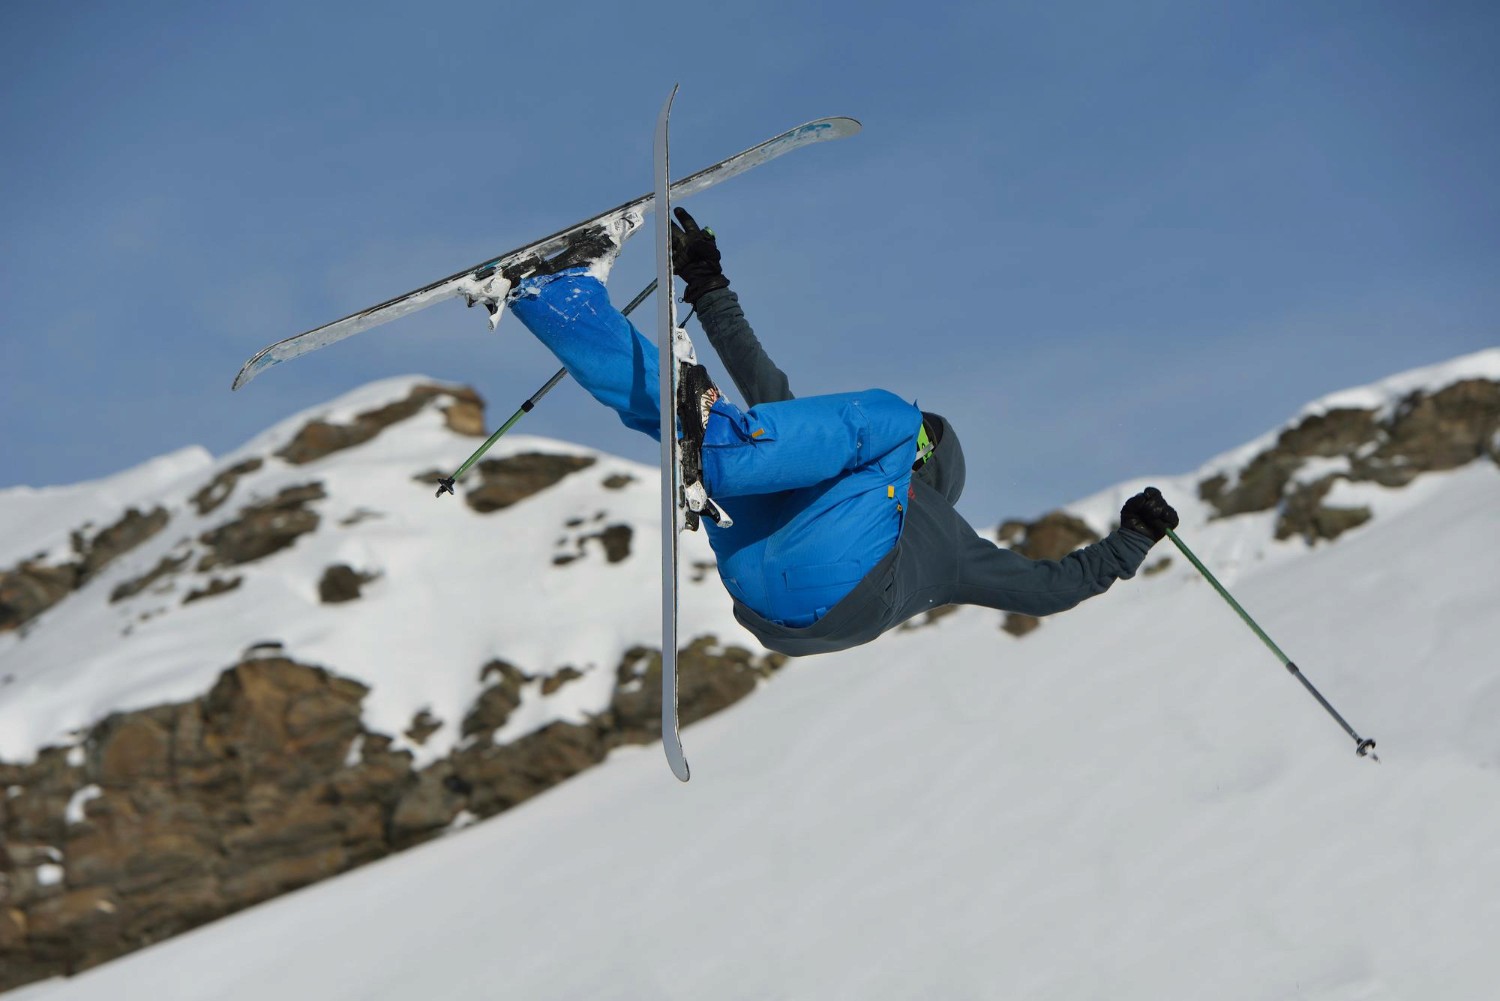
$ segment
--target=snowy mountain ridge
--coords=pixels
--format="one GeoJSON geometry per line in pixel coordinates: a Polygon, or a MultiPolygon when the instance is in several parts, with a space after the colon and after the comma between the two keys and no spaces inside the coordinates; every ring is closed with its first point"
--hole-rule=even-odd
{"type": "MultiPolygon", "coordinates": [[[[1145,575],[1015,641],[992,610],[960,608],[853,652],[786,665],[759,656],[733,621],[701,537],[688,537],[685,632],[705,638],[685,660],[689,720],[759,694],[686,732],[699,774],[684,800],[651,743],[656,556],[654,470],[547,438],[509,437],[453,498],[433,499],[433,478],[458,466],[486,429],[472,392],[413,377],[384,381],[284,421],[222,460],[188,449],[97,484],[49,490],[70,520],[41,518],[40,490],[0,493],[0,542],[18,561],[0,565],[0,614],[23,619],[0,634],[1,960],[25,981],[90,964],[509,808],[508,818],[333,882],[267,925],[258,910],[57,988],[59,998],[117,989],[164,954],[197,970],[191,941],[259,943],[234,963],[209,963],[217,997],[263,990],[266,942],[293,997],[337,963],[365,964],[340,996],[375,997],[424,968],[425,956],[348,910],[348,892],[397,898],[436,929],[455,906],[495,931],[521,969],[507,979],[525,997],[640,996],[655,965],[679,961],[634,935],[616,949],[606,926],[647,899],[705,953],[663,996],[778,996],[789,983],[821,996],[915,996],[923,990],[899,968],[845,982],[862,940],[829,931],[855,912],[887,952],[954,966],[958,996],[1026,967],[1036,995],[1089,996],[1057,985],[1118,983],[1121,967],[1165,948],[1136,925],[1140,892],[1157,885],[1156,916],[1211,957],[1228,948],[1216,925],[1323,973],[1326,998],[1397,998],[1433,967],[1403,940],[1328,930],[1300,913],[1334,917],[1331,903],[1289,890],[1249,906],[1235,879],[1296,880],[1397,924],[1392,894],[1425,901],[1427,955],[1445,957],[1460,987],[1492,970],[1466,954],[1478,935],[1500,930],[1493,905],[1468,893],[1468,869],[1424,863],[1420,843],[1460,844],[1469,866],[1500,876],[1492,782],[1500,596],[1487,557],[1500,541],[1500,386],[1494,350],[1328,400],[1190,476],[1154,478],[1183,515],[1182,534],[1354,723],[1380,740],[1390,780],[1346,776],[1342,736],[1169,546],[1152,552],[1145,575]],[[1302,823],[1329,828],[1375,813],[1386,827],[1371,848],[1350,831],[1325,851],[1364,861],[1349,874],[1305,868],[1302,823]],[[1026,921],[1115,943],[1070,975],[1027,962],[1047,949],[1026,921]],[[1338,946],[1332,973],[1274,929],[1284,919],[1338,946]],[[434,861],[482,876],[461,906],[429,874],[434,861]],[[758,915],[786,930],[769,945],[739,938],[730,914],[758,915]],[[580,953],[535,938],[551,921],[578,928],[580,953]],[[1162,852],[1119,825],[1121,819],[1164,833],[1178,824],[1162,852]],[[1287,849],[1262,856],[1234,832],[1249,828],[1287,849]],[[564,857],[586,881],[525,860],[564,857]],[[982,952],[976,927],[994,928],[1006,947],[982,952]],[[990,843],[1031,846],[1031,853],[990,859],[990,843]],[[930,927],[914,936],[897,914],[926,913],[930,927]],[[603,984],[620,971],[638,989],[612,994],[603,984]],[[1005,914],[990,899],[1024,899],[1031,909],[1005,914]],[[1379,853],[1401,858],[1392,892],[1379,853]],[[597,900],[597,921],[573,910],[579,898],[597,900]],[[520,957],[560,956],[568,974],[520,957]],[[320,921],[360,929],[330,940],[320,921]],[[932,893],[957,906],[935,920],[932,893]],[[527,803],[565,775],[588,773],[527,803]],[[794,928],[829,952],[812,955],[794,928]],[[1447,916],[1432,892],[1459,902],[1447,916]]],[[[1009,530],[1008,544],[1063,550],[1107,529],[1141,479],[1009,530]]],[[[1249,978],[1242,996],[1296,996],[1277,979],[1249,978]]],[[[476,978],[484,961],[446,953],[443,964],[476,978]]]]}
{"type": "MultiPolygon", "coordinates": [[[[634,589],[654,567],[655,471],[567,443],[526,435],[506,437],[490,454],[490,463],[530,454],[571,458],[591,471],[586,483],[563,476],[534,504],[518,503],[483,515],[413,477],[458,466],[477,442],[449,427],[438,401],[381,431],[378,438],[298,464],[278,457],[315,423],[343,427],[432,383],[410,376],[376,383],[288,419],[210,466],[196,450],[182,451],[86,488],[36,491],[0,492],[1,551],[31,555],[43,566],[65,563],[80,537],[126,509],[163,512],[164,527],[90,576],[76,592],[0,639],[0,674],[12,678],[0,711],[0,760],[21,760],[108,712],[178,699],[206,690],[216,673],[254,643],[276,639],[292,652],[373,683],[372,722],[398,735],[422,707],[452,721],[479,691],[473,680],[457,687],[438,672],[411,678],[410,666],[430,659],[465,662],[469,674],[495,655],[540,668],[598,663],[655,635],[631,614],[601,615],[582,625],[556,613],[587,604],[591,591],[610,584],[582,568],[603,561],[586,538],[610,501],[609,521],[626,525],[646,560],[621,559],[634,589]],[[288,525],[285,548],[205,561],[203,537],[234,522],[236,511],[305,489],[322,495],[287,504],[286,516],[305,514],[304,531],[288,525]],[[363,600],[332,608],[316,599],[319,575],[334,564],[377,575],[363,600]],[[137,595],[111,601],[116,590],[169,559],[190,562],[137,595]],[[193,590],[236,578],[238,595],[181,603],[193,590]],[[99,674],[130,678],[117,688],[100,692],[99,674]],[[554,567],[554,559],[581,554],[582,564],[554,567]],[[420,608],[424,628],[409,628],[409,614],[420,608]],[[622,484],[615,490],[599,489],[612,476],[622,484]],[[32,683],[47,691],[35,698],[25,690],[32,683]],[[204,498],[213,483],[224,496],[204,498]]],[[[710,630],[742,637],[732,620],[694,585],[685,594],[686,609],[710,630]]],[[[687,540],[689,560],[711,560],[707,547],[687,540]]],[[[429,756],[446,748],[437,740],[421,750],[429,756]]]]}

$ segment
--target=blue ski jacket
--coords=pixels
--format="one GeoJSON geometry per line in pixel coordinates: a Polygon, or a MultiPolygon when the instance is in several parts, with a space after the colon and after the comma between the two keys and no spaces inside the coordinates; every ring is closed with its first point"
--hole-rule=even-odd
{"type": "MultiPolygon", "coordinates": [[[[886,452],[864,456],[831,482],[756,498],[743,527],[709,530],[723,579],[735,601],[735,617],[769,649],[792,656],[831,652],[869,642],[894,626],[934,607],[952,603],[973,604],[1039,616],[1060,612],[1108,589],[1115,580],[1132,578],[1153,544],[1147,536],[1121,529],[1058,560],[1031,560],[982,537],[954,510],[965,481],[965,459],[956,433],[940,414],[923,414],[887,393],[848,394],[881,417],[875,430],[886,452]],[[809,588],[820,588],[832,604],[814,606],[812,619],[779,615],[777,600],[805,603],[809,588]],[[930,459],[913,475],[916,430],[924,416],[938,444],[930,459]]],[[[744,316],[736,293],[727,288],[706,293],[696,303],[701,325],[749,408],[732,427],[733,433],[750,440],[760,428],[756,421],[793,397],[786,376],[766,354],[744,316]]],[[[715,490],[709,456],[712,449],[736,447],[723,433],[704,448],[706,485],[715,490]]],[[[861,418],[844,414],[836,424],[846,436],[861,418]]],[[[717,498],[738,519],[731,490],[717,498]]],[[[842,398],[812,397],[796,403],[842,398]]],[[[721,422],[710,420],[709,437],[721,422]]]]}

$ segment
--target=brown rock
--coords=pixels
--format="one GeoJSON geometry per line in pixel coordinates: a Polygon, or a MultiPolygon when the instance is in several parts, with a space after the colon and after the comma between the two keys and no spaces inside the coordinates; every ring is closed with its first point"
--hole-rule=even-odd
{"type": "Polygon", "coordinates": [[[453,772],[450,782],[453,787],[467,791],[468,808],[478,816],[486,817],[522,802],[602,760],[608,748],[598,728],[591,725],[554,723],[506,745],[477,744],[455,754],[451,759],[453,772]]]}
{"type": "Polygon", "coordinates": [[[30,621],[65,598],[78,584],[78,569],[72,564],[55,567],[27,561],[10,571],[0,572],[0,632],[11,631],[30,621]]]}
{"type": "Polygon", "coordinates": [[[431,836],[451,824],[465,804],[465,798],[456,791],[451,780],[454,773],[453,766],[444,760],[430,767],[421,773],[417,781],[398,802],[391,820],[392,839],[399,845],[410,845],[431,836]]]}
{"type": "Polygon", "coordinates": [[[220,506],[228,499],[239,479],[261,469],[265,461],[258,456],[237,464],[222,471],[211,481],[192,496],[191,500],[200,515],[207,515],[220,506]]]}
{"type": "Polygon", "coordinates": [[[319,593],[321,602],[326,604],[341,603],[359,599],[363,585],[376,579],[378,575],[360,572],[345,564],[337,564],[327,567],[319,583],[319,593]]]}
{"type": "MultiPolygon", "coordinates": [[[[779,654],[756,655],[739,647],[721,647],[714,635],[694,638],[678,655],[679,710],[683,725],[702,719],[738,701],[782,666],[787,659],[779,654]]],[[[625,742],[633,742],[638,734],[648,733],[654,719],[658,728],[661,705],[660,686],[660,651],[636,647],[628,651],[616,671],[618,682],[611,715],[625,742]]]]}
{"type": "Polygon", "coordinates": [[[1200,497],[1214,507],[1218,517],[1273,509],[1285,502],[1294,509],[1290,521],[1284,516],[1278,526],[1279,538],[1298,534],[1311,541],[1333,537],[1368,518],[1367,509],[1321,509],[1307,487],[1295,484],[1295,476],[1308,458],[1348,457],[1350,468],[1347,478],[1355,482],[1375,482],[1388,487],[1402,487],[1422,473],[1456,468],[1493,451],[1496,431],[1500,428],[1500,382],[1471,378],[1434,392],[1418,391],[1403,399],[1390,417],[1380,422],[1373,411],[1340,409],[1309,417],[1279,435],[1276,444],[1253,458],[1234,478],[1222,473],[1200,483],[1200,497]]]}
{"type": "Polygon", "coordinates": [[[1167,556],[1163,556],[1148,566],[1143,567],[1141,571],[1142,575],[1147,576],[1155,576],[1168,570],[1172,564],[1171,558],[1167,556]]]}
{"type": "Polygon", "coordinates": [[[1022,637],[1034,631],[1042,625],[1040,618],[1019,613],[1007,613],[1001,629],[1017,637],[1022,637]]]}
{"type": "Polygon", "coordinates": [[[1015,519],[1011,519],[1002,523],[997,530],[997,541],[1013,548],[1023,541],[1029,528],[1026,522],[1015,519]]]}
{"type": "Polygon", "coordinates": [[[1005,521],[997,531],[997,540],[1029,559],[1057,560],[1083,545],[1099,541],[1100,537],[1081,519],[1061,511],[1054,511],[1031,523],[1013,519],[1005,521]]]}
{"type": "MultiPolygon", "coordinates": [[[[484,816],[506,809],[599,762],[616,745],[659,739],[659,654],[643,649],[630,653],[616,670],[624,683],[613,705],[595,721],[552,724],[504,746],[476,738],[416,775],[409,752],[392,750],[391,738],[366,732],[359,721],[365,686],[287,659],[276,645],[262,645],[253,657],[224,672],[207,695],[189,702],[112,715],[87,734],[85,767],[70,766],[68,748],[46,749],[27,767],[0,764],[0,779],[23,790],[4,801],[3,846],[34,845],[38,851],[0,858],[0,886],[13,886],[18,863],[33,871],[55,844],[67,860],[67,885],[45,890],[30,884],[26,901],[0,904],[0,987],[82,968],[439,834],[465,809],[484,816]],[[103,787],[81,823],[66,825],[61,817],[72,793],[91,781],[103,787]]],[[[681,656],[683,717],[690,722],[743,696],[784,662],[699,637],[681,656]]],[[[491,735],[515,709],[529,677],[513,665],[494,660],[480,674],[485,690],[464,721],[465,735],[491,735]]],[[[548,693],[583,673],[566,666],[542,682],[548,693]]]]}
{"type": "Polygon", "coordinates": [[[95,781],[106,786],[125,786],[142,779],[166,779],[170,777],[171,733],[167,726],[143,712],[111,715],[94,730],[91,750],[96,762],[92,770],[95,781]]]}
{"type": "Polygon", "coordinates": [[[277,452],[277,456],[295,465],[306,464],[338,451],[368,442],[388,427],[414,416],[435,400],[442,399],[450,401],[444,411],[447,426],[463,434],[484,435],[483,401],[473,389],[444,387],[433,385],[417,385],[406,398],[356,416],[351,424],[335,424],[315,419],[302,428],[287,445],[277,452]]]}
{"type": "Polygon", "coordinates": [[[245,662],[224,673],[205,699],[205,746],[230,757],[242,780],[262,776],[272,777],[285,786],[304,785],[312,776],[328,774],[340,768],[349,744],[360,731],[359,706],[368,689],[364,685],[286,660],[270,658],[245,662]]]}
{"type": "Polygon", "coordinates": [[[442,728],[442,721],[433,715],[428,709],[424,708],[415,714],[409,726],[404,735],[414,743],[422,746],[430,736],[442,728]]]}
{"type": "Polygon", "coordinates": [[[224,579],[213,577],[202,587],[191,590],[184,598],[182,603],[186,605],[199,600],[224,594],[236,590],[244,578],[237,576],[232,578],[224,579]]]}
{"type": "MultiPolygon", "coordinates": [[[[16,907],[8,907],[0,906],[0,957],[5,957],[7,953],[18,948],[25,940],[28,930],[28,924],[25,912],[16,907]]],[[[0,977],[0,992],[8,988],[4,980],[0,977]]]]}
{"type": "Polygon", "coordinates": [[[1322,457],[1329,458],[1350,455],[1375,437],[1377,430],[1375,416],[1371,411],[1349,408],[1341,408],[1310,416],[1280,435],[1275,449],[1289,456],[1300,458],[1322,457]]]}
{"type": "Polygon", "coordinates": [[[498,680],[483,690],[461,725],[461,733],[466,737],[476,736],[487,737],[504,724],[511,714],[521,703],[521,687],[530,679],[516,667],[503,661],[496,660],[489,663],[481,670],[481,681],[496,676],[498,680]]]}
{"type": "Polygon", "coordinates": [[[62,855],[54,846],[41,844],[29,844],[12,841],[0,847],[0,900],[15,906],[29,906],[42,899],[60,894],[65,890],[58,882],[43,878],[43,874],[61,863],[62,855]]]}
{"type": "Polygon", "coordinates": [[[32,940],[99,940],[107,937],[118,924],[118,904],[109,890],[103,887],[88,887],[70,891],[40,902],[26,910],[27,936],[32,940]]]}
{"type": "Polygon", "coordinates": [[[197,569],[201,572],[227,565],[239,565],[263,558],[292,545],[298,537],[316,529],[319,523],[319,515],[305,506],[326,496],[322,484],[312,483],[283,489],[274,499],[244,508],[237,519],[204,533],[198,540],[210,550],[198,563],[197,569]]]}
{"type": "Polygon", "coordinates": [[[553,694],[569,682],[583,677],[582,672],[570,666],[565,666],[556,673],[543,679],[541,686],[541,695],[548,696],[553,694]]]}
{"type": "Polygon", "coordinates": [[[1485,455],[1500,425],[1500,383],[1483,380],[1466,380],[1447,387],[1434,394],[1414,393],[1403,400],[1385,429],[1385,440],[1373,454],[1356,463],[1356,473],[1390,486],[1403,485],[1420,472],[1441,471],[1459,467],[1485,455]]]}
{"type": "Polygon", "coordinates": [[[486,437],[488,433],[485,421],[485,405],[481,396],[470,387],[460,387],[449,391],[452,402],[443,409],[446,426],[458,434],[477,437],[486,437]]]}
{"type": "Polygon", "coordinates": [[[111,593],[110,600],[113,603],[135,596],[159,581],[179,572],[187,565],[191,558],[191,553],[175,557],[169,555],[162,558],[153,569],[141,576],[125,582],[115,587],[111,593]]]}
{"type": "Polygon", "coordinates": [[[145,515],[131,507],[120,520],[107,527],[90,539],[85,539],[81,533],[74,532],[74,548],[80,555],[78,587],[86,582],[115,559],[153,537],[165,528],[171,518],[165,508],[157,507],[145,515]]]}
{"type": "Polygon", "coordinates": [[[274,857],[228,876],[221,883],[222,893],[236,908],[263,901],[336,874],[347,868],[347,855],[341,847],[333,846],[307,854],[288,857],[274,857]]]}
{"type": "Polygon", "coordinates": [[[1372,518],[1371,510],[1364,506],[1353,508],[1328,506],[1322,502],[1334,485],[1345,476],[1333,475],[1324,478],[1315,483],[1296,487],[1283,504],[1278,520],[1275,535],[1278,541],[1300,535],[1309,546],[1321,540],[1331,540],[1372,518]]]}
{"type": "Polygon", "coordinates": [[[628,524],[612,524],[599,532],[585,537],[585,539],[597,539],[602,545],[608,562],[612,564],[621,562],[630,556],[633,531],[628,524]]]}
{"type": "Polygon", "coordinates": [[[1100,541],[1100,537],[1081,519],[1060,511],[1053,511],[1028,527],[1025,539],[1017,550],[1029,559],[1056,560],[1082,546],[1100,541]]]}
{"type": "Polygon", "coordinates": [[[503,509],[552,486],[568,475],[589,467],[597,461],[592,457],[560,455],[541,453],[524,453],[502,459],[484,460],[476,466],[482,482],[464,496],[471,509],[481,514],[503,509]]]}
{"type": "Polygon", "coordinates": [[[103,944],[104,948],[85,954],[83,965],[92,965],[134,948],[151,944],[188,930],[222,915],[225,911],[225,901],[216,877],[207,874],[180,879],[153,889],[139,891],[120,904],[121,926],[119,938],[103,944]]]}

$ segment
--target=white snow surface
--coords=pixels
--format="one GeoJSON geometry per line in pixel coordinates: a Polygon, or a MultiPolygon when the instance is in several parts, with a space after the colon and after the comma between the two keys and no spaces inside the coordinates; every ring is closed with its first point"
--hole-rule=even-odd
{"type": "MultiPolygon", "coordinates": [[[[164,531],[111,564],[78,591],[19,631],[0,635],[0,760],[23,762],[48,744],[63,744],[108,713],[197,697],[254,644],[279,640],[289,656],[357,679],[373,687],[364,704],[367,726],[398,737],[424,707],[445,726],[414,751],[420,763],[443,755],[456,741],[462,716],[482,689],[481,667],[498,656],[539,679],[569,665],[586,675],[544,698],[536,681],[498,739],[508,740],[557,719],[577,720],[608,705],[621,652],[633,645],[659,646],[659,616],[640,607],[659,593],[659,491],[657,470],[571,444],[517,433],[503,437],[487,458],[534,452],[593,457],[595,464],[502,511],[484,515],[412,478],[427,471],[454,471],[481,441],[446,429],[439,402],[360,445],[298,467],[272,456],[314,417],[338,424],[407,396],[414,385],[434,381],[412,375],[372,384],[280,423],[215,464],[200,450],[186,450],[96,483],[63,488],[0,491],[0,552],[68,558],[70,531],[89,521],[95,531],[116,521],[127,507],[167,507],[173,518],[164,531]],[[111,603],[114,588],[151,570],[165,556],[185,553],[201,533],[235,518],[242,506],[308,483],[321,483],[328,496],[309,505],[321,516],[319,527],[278,553],[248,564],[182,574],[129,599],[111,603]],[[338,562],[377,576],[357,601],[324,606],[317,592],[325,568],[338,562]],[[241,479],[223,506],[201,518],[189,499],[219,472],[255,456],[266,465],[241,479]],[[579,552],[573,540],[619,522],[633,527],[631,555],[611,565],[597,540],[585,544],[581,560],[555,567],[552,557],[579,552]],[[244,578],[236,591],[184,605],[183,597],[212,578],[244,578]],[[621,490],[602,489],[601,481],[620,473],[634,478],[621,490]],[[56,512],[40,500],[56,497],[56,512]]],[[[754,640],[734,622],[728,600],[712,572],[697,585],[686,572],[681,600],[685,640],[707,633],[754,650],[754,640]]],[[[713,557],[699,532],[683,540],[684,567],[713,557]]]]}
{"type": "MultiPolygon", "coordinates": [[[[1378,741],[1382,764],[1356,758],[1352,742],[1166,542],[1146,562],[1171,558],[1166,571],[1121,584],[1018,641],[1000,630],[1000,614],[974,607],[857,650],[793,662],[751,698],[683,732],[695,780],[678,784],[656,746],[619,750],[602,765],[503,815],[71,978],[18,989],[15,1001],[319,998],[324,1000],[499,996],[535,999],[1270,998],[1366,1001],[1491,998],[1500,975],[1500,660],[1500,467],[1486,460],[1397,489],[1349,485],[1376,517],[1327,545],[1271,541],[1272,514],[1208,521],[1188,476],[1154,480],[1182,511],[1181,535],[1354,726],[1378,741]]],[[[374,658],[376,716],[396,719],[418,702],[445,709],[492,649],[525,666],[603,663],[611,643],[648,641],[656,621],[652,481],[607,496],[614,516],[632,510],[637,549],[625,564],[544,568],[561,516],[593,514],[599,478],[625,465],[609,458],[512,510],[484,519],[389,474],[461,460],[467,446],[432,425],[397,456],[392,436],[268,483],[330,480],[326,517],[362,504],[386,515],[352,528],[341,552],[387,572],[365,600],[312,614],[306,594],[323,562],[293,548],[250,568],[246,583],[295,655],[311,650],[337,671],[374,658]],[[419,638],[346,636],[381,628],[381,617],[400,618],[419,638]],[[451,530],[456,549],[432,549],[451,530]]],[[[88,670],[57,660],[60,680],[27,688],[25,703],[47,709],[28,736],[63,725],[67,701],[98,693],[77,719],[143,693],[120,679],[152,663],[146,656],[98,653],[88,670]]],[[[199,643],[221,642],[225,657],[179,685],[188,695],[263,627],[248,611],[226,624],[187,617],[234,594],[172,612],[199,643]]],[[[683,612],[684,623],[722,628],[728,601],[705,585],[683,612]]],[[[1103,528],[1135,482],[1069,507],[1103,528]]],[[[122,651],[150,636],[151,623],[114,645],[122,651]]],[[[9,709],[0,705],[6,729],[30,714],[9,709]]]]}

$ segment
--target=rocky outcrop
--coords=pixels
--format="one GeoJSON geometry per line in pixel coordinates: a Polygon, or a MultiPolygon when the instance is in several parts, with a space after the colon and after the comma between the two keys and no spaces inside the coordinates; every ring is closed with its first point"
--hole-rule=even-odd
{"type": "Polygon", "coordinates": [[[1280,512],[1274,535],[1279,541],[1298,535],[1311,546],[1321,540],[1331,541],[1347,531],[1364,523],[1373,517],[1373,513],[1368,506],[1351,507],[1327,505],[1324,500],[1341,477],[1337,475],[1329,475],[1309,484],[1300,485],[1288,491],[1280,512]]]}
{"type": "Polygon", "coordinates": [[[186,605],[203,599],[217,596],[237,590],[243,581],[242,577],[237,576],[228,578],[211,577],[203,586],[193,589],[184,596],[182,604],[186,605]]]}
{"type": "Polygon", "coordinates": [[[169,521],[169,514],[164,508],[158,507],[147,513],[143,513],[131,507],[121,519],[92,536],[82,532],[73,532],[73,549],[80,557],[76,564],[80,585],[85,583],[118,557],[140,545],[164,529],[169,521]]]}
{"type": "Polygon", "coordinates": [[[223,566],[233,566],[255,561],[291,546],[298,537],[316,529],[320,520],[318,513],[307,506],[313,501],[324,499],[326,494],[320,482],[284,488],[272,499],[243,508],[237,518],[202,534],[198,540],[208,551],[198,559],[196,570],[204,572],[223,566]]]}
{"type": "Polygon", "coordinates": [[[560,551],[552,557],[552,564],[559,566],[570,564],[582,558],[587,553],[590,542],[597,542],[608,563],[615,564],[623,561],[630,556],[633,530],[628,524],[620,523],[609,525],[598,531],[565,538],[559,542],[560,551]]]}
{"type": "Polygon", "coordinates": [[[121,601],[146,591],[158,582],[169,578],[183,570],[191,560],[191,553],[165,556],[149,571],[145,574],[127,581],[117,586],[112,590],[110,599],[112,603],[121,601]]]}
{"type": "Polygon", "coordinates": [[[378,578],[378,574],[357,571],[346,564],[335,564],[326,568],[318,584],[320,602],[327,604],[341,603],[359,599],[364,586],[378,578]]]}
{"type": "Polygon", "coordinates": [[[635,477],[629,474],[621,473],[616,473],[606,476],[602,482],[603,488],[616,491],[621,490],[635,481],[635,477]]]}
{"type": "Polygon", "coordinates": [[[71,534],[72,559],[52,564],[40,558],[23,562],[12,570],[0,571],[0,632],[17,629],[62,600],[89,581],[114,560],[137,547],[163,530],[171,519],[165,508],[158,507],[144,513],[132,507],[118,520],[96,533],[83,529],[76,530],[71,534]]]}
{"type": "Polygon", "coordinates": [[[264,464],[264,460],[256,457],[237,464],[222,471],[211,481],[192,495],[191,501],[200,515],[206,515],[215,510],[227,500],[240,478],[260,470],[264,464]]]}
{"type": "Polygon", "coordinates": [[[369,442],[390,426],[413,417],[435,400],[446,400],[443,410],[446,426],[460,434],[484,436],[483,400],[472,388],[422,384],[414,387],[405,399],[359,414],[348,424],[338,424],[318,419],[309,422],[275,455],[294,465],[310,463],[335,452],[369,442]]]}
{"type": "Polygon", "coordinates": [[[1001,628],[1006,632],[1016,637],[1022,637],[1041,627],[1043,621],[1038,617],[1020,613],[1006,613],[1001,628]]]}
{"type": "Polygon", "coordinates": [[[465,500],[472,509],[482,515],[509,507],[554,485],[569,475],[592,466],[597,460],[593,457],[530,452],[499,459],[483,460],[476,467],[481,482],[466,493],[465,500]]]}
{"type": "MultiPolygon", "coordinates": [[[[419,770],[390,737],[369,731],[360,714],[366,686],[287,658],[277,643],[259,645],[199,699],[110,716],[90,729],[75,748],[47,748],[29,765],[0,765],[0,906],[0,990],[85,968],[237,910],[436,836],[459,820],[496,814],[599,762],[616,746],[659,740],[660,656],[655,650],[632,648],[614,670],[619,690],[605,711],[584,723],[555,723],[502,745],[493,738],[526,696],[544,696],[584,675],[570,666],[537,678],[498,660],[481,669],[486,688],[462,722],[463,740],[447,756],[419,770]]],[[[701,637],[681,653],[681,702],[684,722],[693,722],[740,699],[784,662],[701,637]]],[[[406,736],[420,745],[443,725],[424,711],[413,720],[406,736]]]]}
{"type": "Polygon", "coordinates": [[[211,691],[198,700],[112,716],[93,727],[76,750],[48,749],[31,766],[0,766],[0,784],[10,787],[2,817],[5,846],[27,846],[32,854],[0,858],[5,877],[0,912],[11,915],[12,941],[0,945],[0,990],[43,975],[72,972],[382,854],[384,844],[379,802],[394,803],[410,769],[385,762],[386,784],[364,774],[354,804],[343,804],[335,781],[354,782],[343,760],[360,729],[359,709],[365,687],[280,657],[245,662],[225,672],[211,691]],[[38,850],[56,854],[58,870],[52,881],[34,879],[38,850]]]}
{"type": "Polygon", "coordinates": [[[1496,436],[1500,429],[1500,382],[1471,378],[1432,392],[1419,390],[1407,396],[1385,416],[1371,410],[1341,408],[1310,416],[1282,432],[1273,445],[1254,456],[1238,473],[1224,472],[1199,483],[1199,495],[1221,517],[1278,509],[1277,538],[1300,536],[1310,544],[1335,537],[1371,517],[1368,508],[1327,506],[1324,500],[1339,481],[1401,487],[1423,473],[1449,470],[1486,457],[1500,463],[1496,436]],[[1307,472],[1314,460],[1336,461],[1339,468],[1310,477],[1307,472]]]}
{"type": "Polygon", "coordinates": [[[38,561],[27,561],[8,571],[0,572],[0,632],[16,630],[68,596],[77,585],[78,576],[74,565],[50,566],[38,561]]]}

